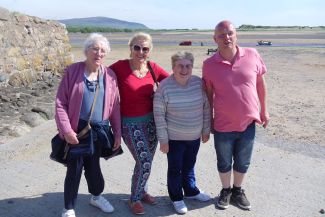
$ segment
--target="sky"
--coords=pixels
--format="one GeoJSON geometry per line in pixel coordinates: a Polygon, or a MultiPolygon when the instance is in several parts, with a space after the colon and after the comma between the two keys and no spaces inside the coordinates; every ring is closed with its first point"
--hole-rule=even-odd
{"type": "Polygon", "coordinates": [[[141,23],[152,29],[213,29],[218,22],[226,19],[231,21],[238,27],[243,24],[273,26],[325,26],[325,0],[319,0],[227,0],[141,0],[0,0],[0,6],[5,8],[12,12],[18,12],[47,19],[60,20],[58,19],[80,18],[100,16],[141,23]]]}

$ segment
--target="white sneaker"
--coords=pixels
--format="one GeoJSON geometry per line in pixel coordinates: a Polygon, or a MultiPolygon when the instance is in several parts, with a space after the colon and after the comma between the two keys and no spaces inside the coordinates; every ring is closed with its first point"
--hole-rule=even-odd
{"type": "Polygon", "coordinates": [[[75,212],[73,209],[68,209],[70,210],[64,209],[63,208],[62,215],[60,216],[65,217],[76,217],[75,212]]]}
{"type": "Polygon", "coordinates": [[[188,199],[193,199],[203,202],[209,201],[211,199],[210,195],[207,194],[202,191],[200,193],[194,196],[184,197],[188,199]]]}
{"type": "Polygon", "coordinates": [[[186,206],[183,200],[179,201],[175,201],[174,200],[173,205],[177,213],[182,214],[188,213],[186,212],[188,211],[186,206]]]}
{"type": "Polygon", "coordinates": [[[90,204],[102,210],[103,212],[110,213],[114,211],[114,208],[113,207],[108,200],[107,200],[102,196],[101,195],[96,198],[98,199],[94,199],[97,197],[93,196],[92,196],[90,200],[90,204]]]}

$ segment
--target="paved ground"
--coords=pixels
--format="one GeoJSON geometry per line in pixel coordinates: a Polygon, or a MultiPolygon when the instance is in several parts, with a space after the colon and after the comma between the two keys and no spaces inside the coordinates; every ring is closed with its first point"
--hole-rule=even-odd
{"type": "MultiPolygon", "coordinates": [[[[212,140],[202,146],[199,153],[196,170],[198,186],[206,192],[211,194],[214,199],[209,202],[203,203],[186,200],[189,210],[186,216],[208,216],[231,217],[237,216],[280,217],[310,217],[325,216],[319,212],[325,208],[325,158],[316,158],[302,153],[290,152],[274,147],[270,147],[260,143],[257,138],[252,165],[245,183],[245,188],[252,205],[252,211],[244,211],[234,206],[224,211],[217,209],[214,204],[220,188],[220,184],[216,168],[216,160],[212,140]]],[[[63,205],[63,181],[65,173],[65,168],[49,159],[50,145],[50,139],[55,133],[56,129],[53,121],[49,121],[34,129],[27,135],[0,145],[0,187],[0,217],[59,216],[63,205]]],[[[133,165],[133,160],[124,145],[125,154],[108,161],[102,161],[102,168],[106,183],[104,194],[111,202],[116,210],[113,214],[105,214],[88,204],[89,198],[85,178],[82,178],[79,192],[78,203],[76,209],[77,216],[81,217],[92,216],[133,216],[129,211],[126,202],[128,198],[130,186],[130,181],[133,165]]],[[[158,197],[158,204],[154,206],[146,206],[146,216],[176,216],[168,197],[166,186],[166,156],[157,150],[154,162],[154,166],[149,185],[150,193],[158,197]]]]}

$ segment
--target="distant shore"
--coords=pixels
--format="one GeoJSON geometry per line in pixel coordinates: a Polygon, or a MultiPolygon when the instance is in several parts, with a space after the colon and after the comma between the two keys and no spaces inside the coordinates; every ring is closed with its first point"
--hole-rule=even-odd
{"type": "MultiPolygon", "coordinates": [[[[239,31],[238,33],[239,45],[247,47],[253,47],[257,46],[257,41],[262,40],[268,40],[272,41],[272,47],[302,47],[325,48],[325,30],[323,31],[279,31],[281,32],[273,31],[239,31]]],[[[177,46],[181,41],[188,40],[192,41],[192,46],[216,46],[212,38],[213,30],[209,31],[197,31],[191,32],[182,31],[154,32],[150,33],[153,37],[155,45],[164,46],[177,46]],[[173,37],[169,37],[172,33],[173,37]]],[[[103,33],[109,40],[112,46],[127,45],[128,40],[135,32],[130,32],[128,33],[103,33]]],[[[69,33],[70,42],[72,46],[77,47],[82,46],[84,39],[89,34],[83,33],[69,33]]]]}

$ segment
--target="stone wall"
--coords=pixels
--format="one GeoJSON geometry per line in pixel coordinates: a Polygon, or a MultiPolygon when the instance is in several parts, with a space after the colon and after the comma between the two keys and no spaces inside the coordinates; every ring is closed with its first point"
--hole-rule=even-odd
{"type": "Polygon", "coordinates": [[[63,71],[64,67],[72,63],[73,59],[71,52],[71,48],[65,26],[55,21],[45,20],[37,17],[29,16],[15,12],[11,13],[6,9],[0,7],[0,86],[6,85],[8,84],[14,86],[27,86],[36,81],[45,80],[57,73],[61,73],[63,71]]]}

